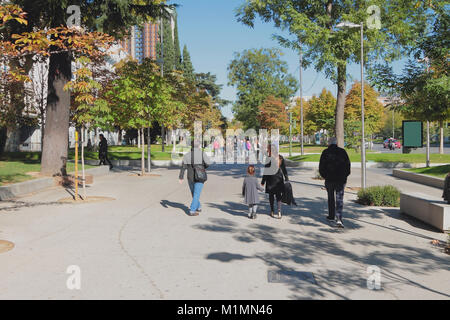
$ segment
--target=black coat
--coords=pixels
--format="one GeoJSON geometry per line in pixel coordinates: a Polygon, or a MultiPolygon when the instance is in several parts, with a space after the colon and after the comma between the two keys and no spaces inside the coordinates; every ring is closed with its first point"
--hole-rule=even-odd
{"type": "Polygon", "coordinates": [[[341,184],[345,184],[347,182],[347,178],[350,174],[351,170],[351,166],[349,158],[347,152],[342,148],[337,147],[337,145],[333,144],[323,151],[320,159],[319,168],[320,175],[327,181],[341,184]]]}
{"type": "Polygon", "coordinates": [[[103,138],[103,140],[102,138],[99,144],[99,152],[105,154],[107,153],[108,149],[108,143],[106,139],[107,138],[103,138]]]}
{"type": "MultiPolygon", "coordinates": [[[[265,193],[282,193],[284,190],[284,179],[289,181],[287,171],[285,165],[284,159],[280,154],[279,156],[281,161],[280,166],[275,174],[264,174],[262,180],[262,184],[265,185],[265,193]]],[[[270,168],[272,159],[265,166],[265,168],[270,168]]]]}

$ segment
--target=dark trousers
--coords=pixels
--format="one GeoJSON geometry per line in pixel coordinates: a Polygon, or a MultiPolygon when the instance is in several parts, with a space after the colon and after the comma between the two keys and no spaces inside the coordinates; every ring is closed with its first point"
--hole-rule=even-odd
{"type": "Polygon", "coordinates": [[[109,166],[112,167],[112,163],[110,161],[107,156],[107,153],[100,153],[99,156],[100,161],[99,165],[106,165],[108,163],[109,166]]]}
{"type": "Polygon", "coordinates": [[[274,204],[275,196],[277,201],[277,207],[279,212],[281,209],[281,201],[282,197],[281,192],[275,193],[271,193],[273,192],[269,193],[269,199],[271,210],[273,213],[274,211],[274,204]]]}
{"type": "Polygon", "coordinates": [[[328,216],[333,219],[337,217],[338,220],[342,220],[343,203],[345,184],[341,183],[325,181],[325,186],[328,193],[328,216]]]}

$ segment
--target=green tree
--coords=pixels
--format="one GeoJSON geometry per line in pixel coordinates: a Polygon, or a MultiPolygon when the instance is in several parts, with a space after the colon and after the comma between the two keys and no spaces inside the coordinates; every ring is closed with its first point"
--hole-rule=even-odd
{"type": "Polygon", "coordinates": [[[415,47],[411,58],[400,76],[394,73],[391,65],[378,65],[378,71],[371,73],[371,81],[379,88],[401,97],[402,103],[395,109],[401,112],[407,117],[415,118],[422,121],[438,122],[440,129],[440,153],[444,153],[444,123],[450,119],[450,109],[448,105],[450,89],[449,72],[450,68],[449,61],[450,39],[448,35],[450,20],[448,1],[433,1],[428,9],[430,16],[426,23],[428,27],[426,35],[417,38],[415,47]],[[417,63],[419,58],[423,64],[417,63]]]}
{"type": "Polygon", "coordinates": [[[376,61],[383,59],[390,61],[407,53],[426,28],[427,7],[414,5],[421,3],[416,0],[394,1],[379,0],[367,1],[330,0],[319,1],[313,0],[247,0],[236,12],[238,21],[252,27],[257,16],[266,22],[273,22],[275,26],[288,33],[294,38],[277,37],[281,45],[291,48],[304,51],[303,68],[313,64],[317,71],[324,71],[326,76],[333,80],[337,85],[337,95],[335,115],[335,130],[339,145],[344,146],[344,112],[347,77],[347,62],[359,63],[362,58],[366,61],[376,61]],[[360,55],[360,36],[358,30],[347,28],[338,31],[335,26],[342,21],[347,21],[364,24],[365,42],[365,58],[360,55]],[[374,18],[373,4],[380,12],[380,19],[374,18]]]}
{"type": "Polygon", "coordinates": [[[236,119],[243,123],[246,129],[250,128],[259,129],[260,124],[257,118],[258,112],[258,108],[268,96],[273,96],[280,99],[283,103],[287,103],[290,96],[294,94],[297,88],[297,82],[295,78],[288,74],[288,66],[286,62],[279,59],[282,54],[280,50],[275,49],[255,49],[245,50],[241,53],[235,53],[234,58],[228,66],[228,72],[229,85],[235,86],[238,92],[237,95],[238,98],[233,107],[233,111],[236,115],[236,119]]]}
{"type": "MultiPolygon", "coordinates": [[[[304,121],[303,128],[304,134],[308,136],[312,135],[317,131],[317,127],[313,121],[309,120],[306,116],[309,112],[310,108],[310,103],[304,99],[303,100],[303,123],[304,121]]],[[[296,123],[296,127],[292,129],[293,134],[297,135],[301,135],[301,110],[300,99],[297,99],[295,105],[296,106],[292,109],[293,115],[293,119],[295,119],[296,123]]]]}
{"type": "MultiPolygon", "coordinates": [[[[119,78],[114,80],[111,88],[107,95],[112,104],[111,105],[112,114],[116,125],[124,129],[137,129],[144,133],[144,128],[150,128],[155,121],[159,123],[164,122],[169,122],[168,114],[177,114],[176,108],[178,105],[173,103],[172,96],[174,89],[164,79],[160,73],[160,69],[150,59],[144,59],[143,63],[139,64],[135,61],[128,61],[118,70],[119,78]]],[[[142,175],[144,175],[145,168],[144,153],[144,143],[142,143],[142,175]]]]}
{"type": "Polygon", "coordinates": [[[179,71],[182,71],[182,59],[180,43],[179,39],[178,24],[178,17],[176,14],[174,18],[175,20],[174,39],[175,62],[175,69],[179,71]]]}
{"type": "MultiPolygon", "coordinates": [[[[379,95],[367,82],[364,87],[364,98],[365,120],[365,134],[369,136],[380,131],[383,124],[383,117],[384,107],[377,99],[379,95]]],[[[361,83],[356,81],[353,85],[346,98],[345,111],[345,120],[351,120],[359,125],[358,136],[361,137],[361,83]]]]}
{"type": "Polygon", "coordinates": [[[383,116],[383,123],[379,133],[383,138],[393,137],[400,140],[402,133],[402,122],[404,119],[403,115],[400,112],[396,111],[391,107],[385,108],[383,116]]]}
{"type": "Polygon", "coordinates": [[[305,114],[305,121],[309,124],[311,132],[312,133],[316,132],[322,129],[326,130],[332,134],[334,134],[335,122],[334,114],[336,102],[336,98],[334,97],[332,93],[324,88],[319,96],[314,95],[308,102],[305,114]]]}
{"type": "MultiPolygon", "coordinates": [[[[12,0],[11,2],[18,4],[27,14],[28,26],[16,24],[13,28],[13,33],[29,32],[65,26],[71,13],[67,13],[68,5],[79,5],[81,10],[81,25],[85,30],[103,32],[120,39],[128,33],[131,26],[140,24],[147,19],[160,16],[168,6],[163,4],[164,0],[145,0],[141,1],[125,0],[102,0],[98,1],[84,0],[64,1],[44,0],[12,0]]],[[[70,50],[61,51],[53,45],[49,51],[51,52],[49,70],[48,107],[46,111],[46,124],[42,157],[41,172],[49,174],[65,173],[65,164],[67,157],[70,98],[69,92],[64,90],[65,85],[71,80],[72,74],[71,65],[75,58],[70,50]]],[[[75,48],[74,44],[68,44],[69,49],[75,48]]],[[[52,39],[58,38],[58,34],[54,33],[52,39]]]]}
{"type": "Polygon", "coordinates": [[[196,73],[195,75],[197,88],[206,91],[212,98],[215,104],[217,104],[220,108],[230,103],[230,101],[221,98],[220,95],[223,85],[217,84],[217,76],[212,74],[210,72],[206,73],[196,73]]]}
{"type": "Polygon", "coordinates": [[[195,82],[195,78],[194,69],[193,65],[191,61],[190,55],[189,53],[186,45],[184,45],[183,52],[182,70],[185,78],[193,82],[195,82]]]}
{"type": "Polygon", "coordinates": [[[172,30],[171,17],[167,18],[163,18],[163,44],[164,64],[164,72],[168,72],[173,71],[176,67],[176,54],[173,35],[172,30]]]}
{"type": "MultiPolygon", "coordinates": [[[[101,89],[101,84],[95,80],[92,70],[91,71],[94,62],[88,57],[79,57],[76,61],[78,67],[74,74],[74,79],[67,83],[64,90],[70,90],[72,97],[73,104],[72,102],[73,121],[76,127],[81,129],[81,154],[82,170],[83,192],[83,200],[86,200],[85,169],[84,152],[85,132],[85,128],[95,125],[95,119],[102,118],[111,111],[108,105],[104,99],[100,98],[98,93],[101,89]]],[[[101,59],[96,61],[97,65],[103,61],[101,59]]]]}

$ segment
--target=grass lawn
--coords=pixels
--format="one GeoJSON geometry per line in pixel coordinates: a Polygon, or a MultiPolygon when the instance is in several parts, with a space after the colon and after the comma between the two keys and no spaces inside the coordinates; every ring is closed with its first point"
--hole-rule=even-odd
{"type": "MultiPolygon", "coordinates": [[[[26,173],[40,171],[40,152],[9,152],[0,156],[0,185],[22,182],[28,180],[33,179],[38,177],[26,173]]],[[[111,146],[109,149],[108,156],[110,160],[141,160],[141,149],[130,146],[111,146]]],[[[166,146],[166,152],[161,151],[161,145],[151,145],[151,156],[152,160],[171,160],[172,154],[171,156],[172,146],[166,146]]],[[[98,152],[91,152],[85,151],[85,160],[98,160],[98,152]]],[[[74,172],[74,163],[68,162],[67,167],[68,172],[74,172]]],[[[69,159],[73,161],[75,153],[72,148],[69,152],[69,159]]],[[[147,160],[147,150],[145,145],[145,157],[147,160]]],[[[91,168],[96,167],[86,165],[86,168],[91,168]]],[[[79,155],[81,155],[81,149],[79,155]]]]}
{"type": "Polygon", "coordinates": [[[428,175],[441,178],[445,178],[445,177],[450,171],[450,164],[448,165],[440,166],[425,168],[427,167],[422,168],[406,169],[406,171],[408,171],[416,173],[428,175]]]}
{"type": "MultiPolygon", "coordinates": [[[[40,177],[38,176],[34,176],[27,173],[34,172],[39,172],[41,167],[39,160],[31,161],[33,160],[22,161],[18,160],[14,161],[6,161],[0,160],[0,186],[3,185],[22,182],[40,177]]],[[[74,172],[74,163],[68,163],[67,168],[68,172],[74,172]]],[[[95,167],[86,165],[85,168],[87,169],[95,167]]],[[[81,167],[79,167],[80,173],[81,171],[81,167]]]]}
{"type": "MultiPolygon", "coordinates": [[[[321,153],[327,147],[322,146],[310,145],[304,145],[304,152],[307,153],[321,153]]],[[[301,145],[298,143],[293,143],[292,146],[292,152],[297,153],[301,152],[301,145]]],[[[289,152],[289,144],[282,144],[284,145],[280,145],[280,152],[286,153],[289,152]]]]}
{"type": "MultiPolygon", "coordinates": [[[[426,163],[426,158],[425,154],[404,154],[382,153],[373,153],[367,152],[366,157],[367,161],[382,162],[390,162],[413,163],[426,163]]],[[[434,163],[450,163],[450,154],[430,154],[430,161],[434,163]]],[[[295,161],[299,161],[318,162],[320,159],[320,154],[312,154],[314,155],[296,156],[291,157],[288,159],[295,161]]],[[[354,149],[346,149],[349,156],[351,162],[361,162],[361,156],[359,152],[355,152],[354,149]]]]}
{"type": "MultiPolygon", "coordinates": [[[[111,160],[141,160],[141,149],[136,146],[110,146],[108,149],[108,158],[111,160]]],[[[162,145],[151,145],[151,160],[170,160],[172,156],[171,153],[172,149],[172,145],[165,145],[165,152],[162,152],[162,145]]],[[[98,160],[98,152],[94,151],[85,151],[85,160],[98,160]]],[[[70,149],[69,154],[69,158],[73,160],[75,154],[73,149],[70,149]]],[[[147,159],[147,147],[145,144],[145,155],[145,159],[147,159]]],[[[80,158],[81,152],[80,150],[79,156],[80,158]]],[[[180,152],[180,149],[176,150],[180,152]]]]}

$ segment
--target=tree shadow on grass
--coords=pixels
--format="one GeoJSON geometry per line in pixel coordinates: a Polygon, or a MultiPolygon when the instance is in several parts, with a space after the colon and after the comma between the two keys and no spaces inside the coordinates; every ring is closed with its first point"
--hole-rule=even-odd
{"type": "Polygon", "coordinates": [[[22,182],[32,179],[33,178],[29,175],[21,173],[15,173],[13,174],[4,174],[0,175],[0,186],[7,186],[10,184],[22,182]]]}

